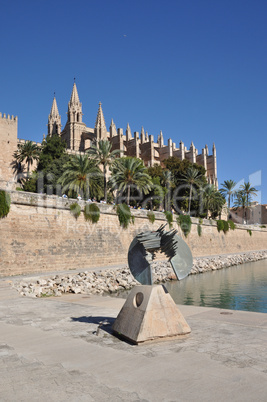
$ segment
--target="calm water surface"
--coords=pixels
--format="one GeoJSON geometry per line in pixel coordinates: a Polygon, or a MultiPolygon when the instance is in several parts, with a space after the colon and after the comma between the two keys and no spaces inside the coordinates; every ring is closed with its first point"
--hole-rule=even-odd
{"type": "Polygon", "coordinates": [[[169,282],[165,285],[175,302],[179,304],[214,307],[226,309],[250,311],[267,313],[267,260],[244,264],[216,271],[207,272],[203,274],[191,275],[181,281],[177,281],[169,282]]]}
{"type": "MultiPolygon", "coordinates": [[[[181,281],[174,281],[163,284],[167,289],[176,303],[180,304],[200,306],[214,307],[226,309],[250,311],[267,313],[267,260],[258,261],[215,271],[207,272],[203,274],[191,275],[181,281]]],[[[128,292],[117,294],[121,297],[127,298],[128,292]]]]}

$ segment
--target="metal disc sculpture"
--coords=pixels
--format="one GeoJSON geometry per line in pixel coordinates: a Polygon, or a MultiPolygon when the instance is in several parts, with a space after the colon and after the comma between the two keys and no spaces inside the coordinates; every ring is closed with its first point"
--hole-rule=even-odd
{"type": "Polygon", "coordinates": [[[159,251],[163,252],[169,260],[176,276],[178,280],[185,278],[189,273],[193,264],[193,257],[190,249],[183,239],[178,236],[176,230],[165,231],[164,229],[166,225],[162,225],[155,231],[148,231],[138,234],[133,240],[129,248],[128,255],[128,262],[131,273],[137,281],[143,285],[152,285],[153,281],[151,263],[155,258],[155,253],[159,251]]]}

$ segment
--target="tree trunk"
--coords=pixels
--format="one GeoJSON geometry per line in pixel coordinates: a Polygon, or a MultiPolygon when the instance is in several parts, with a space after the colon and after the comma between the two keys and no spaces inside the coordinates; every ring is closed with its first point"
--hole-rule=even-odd
{"type": "Polygon", "coordinates": [[[191,183],[190,188],[189,203],[188,214],[190,215],[191,202],[192,190],[192,185],[191,183]]]}
{"type": "Polygon", "coordinates": [[[129,205],[130,201],[130,185],[128,185],[127,194],[127,205],[129,205]]]}
{"type": "Polygon", "coordinates": [[[106,174],[106,167],[104,164],[103,168],[103,172],[104,184],[104,197],[106,204],[107,202],[107,189],[106,174]]]}

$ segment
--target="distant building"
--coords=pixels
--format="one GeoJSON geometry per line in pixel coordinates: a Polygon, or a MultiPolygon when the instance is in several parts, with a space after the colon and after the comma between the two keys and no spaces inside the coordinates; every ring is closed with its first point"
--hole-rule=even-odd
{"type": "Polygon", "coordinates": [[[256,201],[255,200],[248,208],[244,208],[240,207],[236,209],[231,207],[230,212],[231,216],[230,219],[232,219],[235,223],[260,224],[267,224],[267,204],[260,204],[256,201]]]}
{"type": "MultiPolygon", "coordinates": [[[[86,126],[83,121],[82,104],[79,99],[77,87],[74,81],[70,100],[68,104],[67,121],[64,128],[62,130],[61,117],[58,108],[55,96],[53,100],[51,110],[48,117],[48,136],[56,134],[66,141],[68,152],[72,154],[82,153],[88,150],[93,143],[97,143],[100,140],[108,139],[112,145],[112,149],[118,149],[122,151],[121,155],[138,157],[144,161],[145,166],[153,166],[157,164],[163,165],[163,161],[168,158],[173,156],[177,157],[181,160],[186,159],[193,163],[203,166],[206,170],[207,183],[214,184],[218,189],[216,149],[214,143],[211,156],[206,145],[199,154],[192,141],[189,149],[187,149],[181,140],[178,149],[172,139],[168,139],[167,145],[164,145],[164,141],[162,131],[158,134],[156,143],[153,135],[148,135],[142,126],[140,134],[137,131],[132,134],[130,127],[128,123],[124,134],[122,127],[117,129],[112,118],[109,130],[107,130],[101,103],[99,105],[94,129],[86,126]]],[[[18,140],[17,136],[18,124],[17,117],[2,115],[0,112],[0,186],[8,182],[10,183],[15,181],[14,170],[14,160],[13,155],[17,148],[17,144],[25,142],[25,140],[18,140]]],[[[34,164],[32,168],[37,167],[34,164]]]]}
{"type": "Polygon", "coordinates": [[[123,150],[125,156],[132,156],[141,158],[146,166],[152,166],[156,164],[162,164],[164,159],[173,156],[177,156],[180,160],[187,159],[191,162],[205,167],[208,182],[218,187],[217,176],[217,170],[216,149],[213,143],[212,155],[209,155],[207,144],[202,150],[200,155],[192,142],[188,151],[181,140],[180,147],[176,149],[176,145],[170,138],[165,146],[162,131],[158,134],[156,143],[154,140],[154,135],[150,135],[141,128],[141,132],[136,132],[132,133],[128,123],[124,134],[123,128],[117,128],[112,118],[109,130],[107,130],[101,103],[99,105],[94,129],[86,126],[82,119],[82,105],[79,99],[76,83],[74,83],[70,100],[68,104],[67,121],[63,130],[61,130],[61,118],[59,114],[56,99],[54,96],[51,110],[48,119],[48,135],[58,134],[66,141],[68,150],[75,152],[84,152],[90,148],[92,143],[100,140],[107,139],[112,143],[112,149],[118,149],[123,150]]]}

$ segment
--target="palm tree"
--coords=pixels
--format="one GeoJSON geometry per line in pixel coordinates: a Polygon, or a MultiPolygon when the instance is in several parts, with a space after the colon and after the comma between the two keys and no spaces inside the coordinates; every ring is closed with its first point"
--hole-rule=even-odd
{"type": "Polygon", "coordinates": [[[92,145],[92,146],[87,152],[98,164],[103,166],[104,189],[104,194],[105,202],[107,202],[107,167],[111,165],[116,157],[123,151],[119,150],[115,150],[111,151],[112,145],[109,141],[110,140],[100,140],[96,145],[92,145]]]}
{"type": "Polygon", "coordinates": [[[165,170],[161,173],[163,173],[163,183],[165,190],[166,188],[165,203],[165,209],[166,211],[170,211],[170,197],[172,181],[172,176],[171,171],[167,170],[165,170]]]}
{"type": "Polygon", "coordinates": [[[190,185],[189,203],[188,212],[189,216],[190,214],[191,202],[192,194],[192,190],[193,186],[198,186],[201,184],[201,180],[202,176],[200,172],[200,171],[195,168],[190,166],[187,170],[185,174],[181,175],[181,181],[190,185]]]}
{"type": "Polygon", "coordinates": [[[33,164],[34,160],[38,160],[40,151],[40,149],[37,144],[36,144],[31,141],[27,141],[24,143],[20,143],[19,142],[17,151],[14,152],[13,156],[18,164],[22,163],[25,161],[27,164],[27,177],[29,177],[30,166],[33,164]]]}
{"type": "Polygon", "coordinates": [[[137,158],[131,157],[127,157],[123,158],[119,158],[113,163],[112,174],[110,181],[111,187],[113,190],[117,189],[121,192],[127,191],[127,203],[129,206],[130,200],[130,196],[131,188],[136,187],[139,191],[143,191],[145,195],[150,191],[153,184],[150,176],[146,172],[146,168],[143,163],[143,161],[137,158]]]}
{"type": "Polygon", "coordinates": [[[251,186],[250,182],[244,182],[244,184],[240,186],[240,191],[244,196],[245,194],[246,200],[246,219],[247,217],[247,212],[248,208],[251,204],[251,198],[254,194],[256,197],[258,190],[256,190],[256,188],[251,186]]]}
{"type": "Polygon", "coordinates": [[[241,223],[244,223],[245,218],[245,214],[247,203],[247,199],[246,194],[245,194],[240,190],[236,192],[236,196],[234,204],[234,209],[242,208],[243,212],[242,217],[243,222],[241,223]]]}
{"type": "Polygon", "coordinates": [[[82,197],[88,199],[91,194],[95,195],[99,194],[100,190],[99,179],[101,176],[101,171],[97,166],[95,161],[89,159],[87,155],[72,155],[69,161],[63,166],[64,172],[57,182],[63,186],[62,190],[64,193],[67,189],[70,195],[73,192],[84,195],[82,197]]]}
{"type": "Polygon", "coordinates": [[[230,216],[230,204],[234,197],[236,193],[236,190],[234,189],[237,183],[232,180],[225,180],[224,183],[221,184],[222,188],[219,190],[221,193],[225,198],[228,197],[228,213],[230,216]]]}
{"type": "Polygon", "coordinates": [[[208,212],[210,211],[213,216],[215,215],[219,215],[225,202],[225,200],[221,193],[217,190],[215,186],[211,184],[208,184],[203,190],[203,200],[204,208],[207,209],[207,213],[206,217],[208,218],[208,212]]]}

